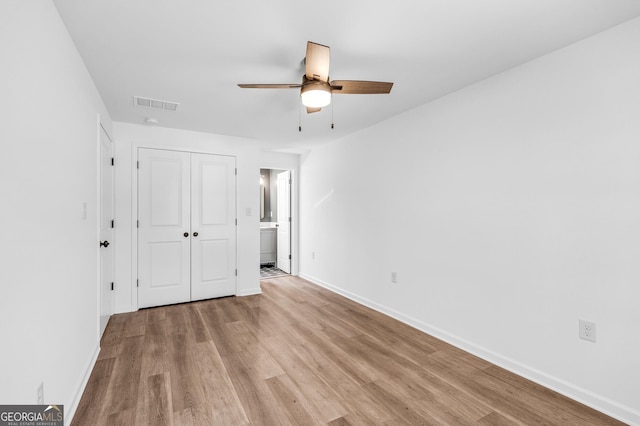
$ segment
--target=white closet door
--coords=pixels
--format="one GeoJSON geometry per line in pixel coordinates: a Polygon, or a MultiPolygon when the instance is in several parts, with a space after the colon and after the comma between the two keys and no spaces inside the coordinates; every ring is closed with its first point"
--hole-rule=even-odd
{"type": "Polygon", "coordinates": [[[235,190],[235,157],[201,154],[191,154],[191,227],[192,231],[191,246],[191,301],[236,294],[236,277],[235,273],[236,257],[235,190]]]}
{"type": "Polygon", "coordinates": [[[139,149],[138,191],[138,215],[139,219],[138,238],[138,304],[139,308],[185,302],[190,300],[190,243],[191,239],[190,220],[190,153],[148,149],[139,149]]]}

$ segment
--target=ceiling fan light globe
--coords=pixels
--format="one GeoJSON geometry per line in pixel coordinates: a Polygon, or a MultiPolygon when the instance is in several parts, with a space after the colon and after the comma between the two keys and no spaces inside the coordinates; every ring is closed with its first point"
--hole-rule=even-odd
{"type": "Polygon", "coordinates": [[[326,106],[330,104],[331,100],[331,92],[324,87],[319,87],[311,89],[302,91],[301,96],[302,102],[304,106],[312,108],[321,108],[326,106]]]}

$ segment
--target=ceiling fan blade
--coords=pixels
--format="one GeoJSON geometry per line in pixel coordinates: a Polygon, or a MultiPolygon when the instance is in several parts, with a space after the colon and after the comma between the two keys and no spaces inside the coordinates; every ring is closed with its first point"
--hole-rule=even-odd
{"type": "Polygon", "coordinates": [[[389,94],[394,83],[388,82],[364,81],[353,80],[335,80],[331,82],[331,88],[333,93],[342,94],[389,94]]]}
{"type": "Polygon", "coordinates": [[[309,114],[321,111],[322,108],[320,108],[306,107],[306,110],[308,114],[309,114]]]}
{"type": "Polygon", "coordinates": [[[318,80],[327,82],[329,77],[330,53],[330,47],[322,45],[309,41],[307,44],[306,56],[305,60],[306,64],[306,77],[310,80],[318,80]]]}
{"type": "Polygon", "coordinates": [[[296,88],[300,88],[303,86],[300,84],[238,84],[239,87],[244,88],[254,88],[265,89],[263,88],[272,89],[283,89],[296,88]]]}

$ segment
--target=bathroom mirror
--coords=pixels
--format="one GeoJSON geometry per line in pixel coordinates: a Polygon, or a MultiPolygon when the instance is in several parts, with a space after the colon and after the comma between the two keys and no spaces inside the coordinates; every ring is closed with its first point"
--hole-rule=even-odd
{"type": "Polygon", "coordinates": [[[264,184],[261,183],[260,188],[260,220],[264,219],[265,211],[265,188],[264,184]]]}

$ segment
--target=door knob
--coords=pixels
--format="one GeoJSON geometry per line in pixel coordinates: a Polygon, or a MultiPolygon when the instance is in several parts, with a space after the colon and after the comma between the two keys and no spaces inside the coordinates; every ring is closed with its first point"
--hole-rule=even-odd
{"type": "Polygon", "coordinates": [[[198,235],[198,232],[194,232],[193,235],[195,237],[199,236],[198,235]]]}
{"type": "Polygon", "coordinates": [[[189,236],[189,233],[185,232],[183,235],[185,238],[189,236]]]}
{"type": "Polygon", "coordinates": [[[110,243],[106,240],[104,242],[100,242],[100,247],[105,247],[105,248],[109,246],[110,243]]]}

